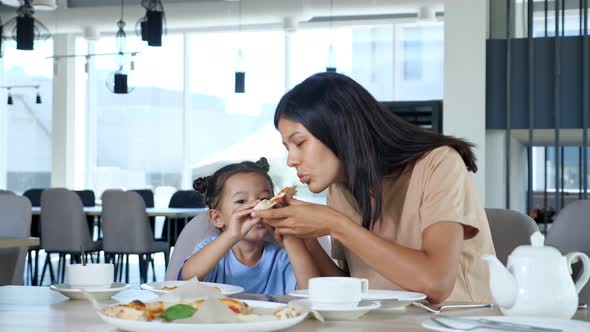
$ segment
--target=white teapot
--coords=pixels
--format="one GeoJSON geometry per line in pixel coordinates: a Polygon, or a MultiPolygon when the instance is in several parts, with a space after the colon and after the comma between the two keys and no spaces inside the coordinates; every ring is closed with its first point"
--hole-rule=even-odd
{"type": "Polygon", "coordinates": [[[481,258],[488,263],[490,274],[490,290],[497,304],[504,315],[536,316],[553,317],[568,319],[575,314],[578,304],[578,294],[590,278],[590,260],[586,254],[578,252],[572,252],[563,257],[558,250],[549,246],[544,246],[544,236],[539,232],[535,232],[531,237],[531,245],[522,245],[516,248],[508,257],[507,268],[493,255],[486,255],[481,258]],[[574,284],[571,276],[572,272],[571,264],[577,262],[580,258],[583,263],[583,273],[574,284]]]}

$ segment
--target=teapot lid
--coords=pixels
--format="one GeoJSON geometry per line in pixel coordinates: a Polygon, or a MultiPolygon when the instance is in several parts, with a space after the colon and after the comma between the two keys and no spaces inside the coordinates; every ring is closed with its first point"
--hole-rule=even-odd
{"type": "Polygon", "coordinates": [[[521,245],[514,250],[510,255],[511,257],[516,258],[551,259],[554,257],[562,257],[561,253],[554,247],[544,245],[544,236],[538,231],[537,231],[530,236],[531,245],[521,245]]]}

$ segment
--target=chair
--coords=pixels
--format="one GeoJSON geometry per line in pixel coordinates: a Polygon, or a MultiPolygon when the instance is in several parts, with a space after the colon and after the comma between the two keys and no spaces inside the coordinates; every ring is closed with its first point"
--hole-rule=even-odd
{"type": "MultiPolygon", "coordinates": [[[[0,222],[0,236],[13,237],[26,237],[30,236],[31,213],[31,202],[26,198],[21,196],[4,194],[0,196],[0,211],[2,211],[2,222],[0,222]]],[[[24,246],[23,248],[18,248],[0,249],[0,281],[0,285],[24,285],[23,279],[27,250],[24,246]]]]}
{"type": "MultiPolygon", "coordinates": [[[[128,190],[130,191],[138,193],[144,201],[145,203],[146,208],[152,208],[155,206],[154,201],[154,195],[152,190],[148,189],[135,189],[133,190],[128,190]]],[[[154,239],[156,238],[155,233],[155,217],[149,217],[149,223],[154,239]]]]}
{"type": "Polygon", "coordinates": [[[92,241],[87,224],[86,214],[84,213],[82,203],[79,197],[75,192],[61,188],[44,189],[41,198],[41,246],[47,253],[46,258],[41,275],[41,284],[48,265],[52,284],[55,280],[52,269],[50,256],[54,253],[59,254],[57,274],[57,280],[63,282],[65,273],[66,255],[70,255],[71,262],[76,261],[81,261],[82,249],[88,254],[101,251],[101,241],[95,242],[92,241]]]}
{"type": "MultiPolygon", "coordinates": [[[[94,192],[91,190],[80,190],[75,192],[79,197],[82,203],[83,207],[92,207],[96,206],[96,201],[94,192]]],[[[95,216],[88,216],[86,217],[91,236],[91,238],[94,238],[94,224],[95,216]]],[[[100,238],[100,224],[98,224],[98,234],[97,238],[100,238]]]]}
{"type": "MultiPolygon", "coordinates": [[[[590,214],[590,200],[577,200],[564,207],[557,215],[554,220],[549,232],[546,236],[545,243],[548,245],[564,249],[568,251],[578,251],[590,255],[590,228],[588,222],[588,217],[590,214]]],[[[587,284],[579,294],[579,303],[590,303],[590,285],[587,284]]],[[[578,263],[573,265],[574,277],[577,277],[582,266],[578,263]]]]}
{"type": "MultiPolygon", "coordinates": [[[[168,207],[173,208],[204,208],[205,204],[202,195],[198,192],[194,190],[181,190],[174,193],[171,198],[168,207]]],[[[168,240],[168,227],[170,227],[170,246],[175,246],[178,237],[185,225],[185,218],[166,218],[162,231],[162,238],[168,240]]]]}
{"type": "Polygon", "coordinates": [[[504,264],[506,264],[508,256],[517,246],[524,244],[530,244],[530,236],[539,229],[533,219],[522,213],[513,210],[486,208],[485,210],[488,220],[491,232],[493,242],[498,259],[504,264]]]}
{"type": "MultiPolygon", "coordinates": [[[[30,280],[31,285],[35,286],[38,285],[38,263],[40,246],[33,246],[28,249],[27,262],[27,268],[29,272],[30,280]],[[35,258],[35,262],[33,267],[32,254],[34,253],[35,258]]],[[[41,195],[44,189],[40,188],[32,188],[34,189],[29,189],[24,192],[23,196],[28,198],[31,203],[32,207],[41,207],[41,195]]],[[[40,237],[41,230],[40,223],[40,215],[32,215],[30,236],[36,237],[40,237]]]]}
{"type": "Polygon", "coordinates": [[[166,271],[165,280],[177,280],[179,272],[187,257],[191,255],[196,245],[205,239],[218,232],[217,228],[211,224],[207,213],[203,213],[196,216],[187,224],[179,235],[169,263],[166,271]]]}
{"type": "Polygon", "coordinates": [[[9,195],[17,195],[14,192],[6,190],[0,190],[0,195],[6,194],[9,195]]]}
{"type": "MultiPolygon", "coordinates": [[[[103,240],[103,249],[108,260],[115,262],[115,273],[121,280],[125,260],[125,281],[129,283],[129,255],[135,254],[139,256],[140,282],[146,282],[149,258],[151,258],[151,254],[160,252],[164,253],[167,266],[169,249],[167,243],[154,240],[149,225],[145,202],[139,194],[133,191],[107,190],[102,194],[102,216],[103,240]]],[[[155,279],[155,272],[153,278],[155,279]]]]}

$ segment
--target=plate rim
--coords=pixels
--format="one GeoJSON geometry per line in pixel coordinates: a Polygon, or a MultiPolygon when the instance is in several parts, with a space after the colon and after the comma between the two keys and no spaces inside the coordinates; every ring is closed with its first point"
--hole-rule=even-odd
{"type": "MultiPolygon", "coordinates": [[[[186,280],[164,280],[160,281],[145,283],[140,284],[140,289],[150,291],[155,293],[164,294],[168,293],[170,291],[155,288],[149,284],[169,282],[186,282],[186,280]]],[[[240,286],[227,284],[199,281],[200,283],[209,284],[221,285],[233,287],[235,288],[235,291],[223,292],[223,290],[220,292],[224,295],[232,295],[242,293],[246,290],[240,286]]]]}
{"type": "MultiPolygon", "coordinates": [[[[396,300],[400,302],[407,302],[418,301],[426,299],[427,297],[425,294],[417,292],[398,290],[385,290],[369,289],[369,291],[382,291],[399,292],[416,294],[416,297],[412,298],[405,298],[401,299],[397,297],[381,298],[367,297],[363,297],[363,300],[368,301],[396,300]]],[[[291,291],[288,295],[289,295],[301,298],[309,298],[308,289],[300,289],[291,291]],[[303,295],[302,292],[306,292],[303,295]]]]}
{"type": "MultiPolygon", "coordinates": [[[[115,292],[119,292],[126,289],[130,288],[131,284],[129,283],[125,283],[115,282],[111,285],[117,284],[122,286],[107,288],[94,288],[84,289],[89,293],[98,293],[115,292]]],[[[49,286],[50,289],[55,291],[62,292],[75,293],[79,293],[82,291],[78,288],[67,288],[57,287],[60,285],[69,285],[66,283],[59,283],[57,284],[53,284],[49,286]]]]}

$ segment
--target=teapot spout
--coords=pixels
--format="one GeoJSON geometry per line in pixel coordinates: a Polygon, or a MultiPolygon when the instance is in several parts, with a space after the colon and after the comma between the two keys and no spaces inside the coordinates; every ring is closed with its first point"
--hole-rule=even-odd
{"type": "Polygon", "coordinates": [[[514,305],[517,295],[517,282],[515,278],[505,266],[493,255],[482,256],[482,260],[488,264],[490,276],[490,290],[497,304],[501,307],[506,308],[510,308],[514,305]]]}

